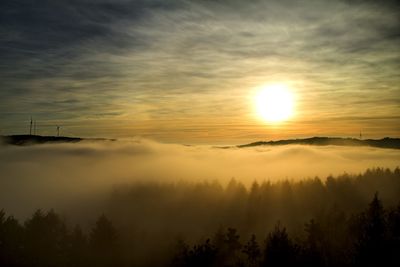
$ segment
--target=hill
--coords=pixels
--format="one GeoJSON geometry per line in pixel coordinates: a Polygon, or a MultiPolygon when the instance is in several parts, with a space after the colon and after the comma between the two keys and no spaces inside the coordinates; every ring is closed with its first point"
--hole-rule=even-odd
{"type": "MultiPolygon", "coordinates": [[[[241,145],[237,145],[236,147],[241,148],[263,146],[268,146],[291,145],[295,144],[321,146],[333,145],[338,146],[367,146],[381,148],[400,149],[400,138],[392,138],[386,137],[382,139],[367,139],[363,140],[352,138],[326,137],[310,137],[312,138],[282,140],[274,141],[259,141],[241,145]]],[[[0,143],[12,145],[26,145],[52,143],[75,143],[87,140],[88,141],[115,141],[115,139],[95,138],[66,137],[64,136],[50,136],[28,135],[10,135],[6,136],[0,136],[0,143]]],[[[228,147],[217,147],[220,148],[230,148],[228,147]]]]}
{"type": "Polygon", "coordinates": [[[274,141],[260,141],[242,145],[238,145],[237,147],[242,148],[249,147],[262,146],[271,145],[269,146],[284,145],[298,144],[305,145],[309,145],[324,146],[328,145],[345,146],[368,146],[382,148],[400,149],[400,138],[392,138],[386,137],[382,139],[367,139],[363,140],[352,138],[323,137],[310,137],[312,138],[298,139],[294,139],[274,141]]]}
{"type": "Polygon", "coordinates": [[[115,141],[114,139],[94,138],[88,138],[90,139],[84,138],[75,137],[55,136],[49,136],[29,135],[10,135],[6,136],[0,136],[0,140],[5,144],[14,145],[30,145],[34,144],[57,143],[75,143],[80,142],[85,140],[90,141],[115,141]]]}
{"type": "Polygon", "coordinates": [[[26,145],[35,144],[54,143],[64,143],[79,142],[83,140],[82,138],[71,137],[55,136],[49,136],[29,135],[11,135],[7,136],[2,136],[1,138],[3,142],[3,143],[7,144],[16,145],[26,145]]]}

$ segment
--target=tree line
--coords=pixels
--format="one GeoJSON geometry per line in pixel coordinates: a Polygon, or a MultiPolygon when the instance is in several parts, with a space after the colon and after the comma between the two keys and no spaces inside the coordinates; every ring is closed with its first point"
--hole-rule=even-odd
{"type": "Polygon", "coordinates": [[[171,266],[229,266],[234,267],[293,266],[400,266],[400,205],[390,210],[385,210],[376,193],[371,202],[363,212],[355,214],[343,220],[342,224],[337,224],[338,218],[344,214],[331,214],[330,219],[323,222],[312,219],[304,225],[304,232],[302,236],[291,237],[283,225],[277,223],[272,231],[265,238],[260,240],[253,234],[246,240],[241,240],[238,231],[233,228],[221,229],[215,233],[213,237],[206,239],[191,246],[181,240],[177,242],[175,255],[171,266]]]}
{"type": "Polygon", "coordinates": [[[234,179],[225,187],[216,182],[167,184],[138,184],[115,189],[99,217],[93,219],[91,224],[73,223],[74,219],[51,210],[47,211],[38,210],[22,222],[0,210],[0,266],[183,266],[316,266],[398,266],[400,249],[400,168],[394,170],[375,168],[358,175],[343,174],[337,177],[315,178],[305,180],[255,183],[248,188],[234,179]]]}
{"type": "Polygon", "coordinates": [[[78,224],[72,229],[68,229],[64,219],[58,214],[52,210],[45,212],[38,210],[22,224],[12,216],[6,216],[5,211],[0,211],[0,266],[96,266],[119,266],[122,260],[118,251],[118,236],[117,231],[110,220],[105,215],[101,215],[88,233],[84,232],[78,224]]]}

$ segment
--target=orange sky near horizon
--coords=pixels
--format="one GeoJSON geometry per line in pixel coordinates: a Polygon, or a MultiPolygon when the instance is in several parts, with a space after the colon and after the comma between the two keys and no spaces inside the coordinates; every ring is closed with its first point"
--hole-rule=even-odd
{"type": "Polygon", "coordinates": [[[397,5],[390,1],[357,3],[342,1],[242,1],[173,1],[169,2],[147,1],[102,0],[108,4],[61,1],[57,4],[47,1],[36,6],[0,7],[0,16],[5,19],[0,26],[0,32],[4,33],[0,43],[0,135],[28,133],[31,115],[36,122],[38,135],[56,135],[56,125],[61,125],[61,134],[68,136],[121,138],[140,137],[175,143],[239,144],[256,141],[321,136],[359,137],[360,130],[365,138],[400,137],[400,26],[397,5]],[[259,88],[271,84],[282,84],[289,87],[295,97],[293,114],[283,120],[273,123],[261,118],[254,98],[259,88]]]}

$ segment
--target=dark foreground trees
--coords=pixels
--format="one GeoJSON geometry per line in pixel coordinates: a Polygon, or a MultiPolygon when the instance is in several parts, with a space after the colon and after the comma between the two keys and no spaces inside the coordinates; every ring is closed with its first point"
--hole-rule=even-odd
{"type": "MultiPolygon", "coordinates": [[[[180,239],[176,247],[170,266],[184,267],[189,266],[235,266],[239,267],[278,266],[400,266],[400,206],[386,210],[376,194],[367,208],[361,213],[349,215],[345,220],[345,225],[338,228],[342,230],[338,232],[334,223],[336,217],[328,215],[328,220],[321,223],[313,219],[304,224],[304,232],[291,236],[285,227],[278,223],[272,231],[260,243],[253,233],[244,242],[235,228],[219,229],[212,237],[190,245],[180,239]],[[335,232],[335,236],[331,236],[330,232],[335,232]]],[[[63,219],[54,211],[44,212],[38,210],[22,225],[11,216],[6,216],[5,211],[0,211],[0,266],[138,266],[133,262],[127,262],[121,252],[120,236],[110,220],[105,215],[101,215],[87,234],[78,226],[68,229],[63,219]]]]}
{"type": "Polygon", "coordinates": [[[56,213],[52,210],[45,213],[40,210],[38,210],[22,225],[11,216],[6,216],[4,211],[0,211],[0,266],[39,266],[43,267],[50,266],[121,266],[121,261],[118,255],[117,243],[118,241],[116,231],[109,220],[103,215],[101,215],[91,230],[90,235],[85,234],[78,225],[72,231],[68,230],[64,220],[56,213]]]}
{"type": "Polygon", "coordinates": [[[22,223],[0,209],[0,266],[77,266],[221,266],[250,267],[273,266],[400,266],[400,171],[374,169],[357,176],[345,175],[336,178],[328,177],[325,182],[317,178],[296,182],[256,183],[248,190],[239,182],[233,181],[225,189],[217,183],[170,185],[157,184],[136,186],[115,194],[108,210],[88,225],[74,225],[54,211],[36,211],[22,223]]]}
{"type": "Polygon", "coordinates": [[[321,225],[313,219],[305,224],[303,235],[291,237],[285,228],[278,222],[273,231],[269,233],[262,244],[258,243],[254,234],[250,238],[243,246],[243,250],[233,250],[225,254],[227,247],[232,246],[238,248],[242,246],[239,241],[240,237],[234,229],[230,228],[221,237],[228,242],[223,246],[213,243],[208,239],[192,246],[181,242],[174,257],[180,261],[173,261],[173,266],[246,266],[250,267],[259,266],[339,266],[400,266],[400,237],[399,232],[400,212],[400,205],[390,210],[385,210],[376,193],[368,208],[362,213],[350,215],[346,220],[346,224],[342,232],[336,232],[336,237],[329,235],[331,224],[321,225]],[[231,232],[235,231],[235,238],[230,240],[231,232]]]}

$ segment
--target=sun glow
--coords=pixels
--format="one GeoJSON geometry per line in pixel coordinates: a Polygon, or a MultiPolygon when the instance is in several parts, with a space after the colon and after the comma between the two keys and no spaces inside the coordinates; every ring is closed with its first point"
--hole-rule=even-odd
{"type": "Polygon", "coordinates": [[[255,105],[257,112],[258,116],[264,120],[270,123],[277,123],[282,122],[288,119],[293,116],[294,110],[294,95],[286,84],[271,84],[262,87],[258,92],[255,97],[255,105]]]}

